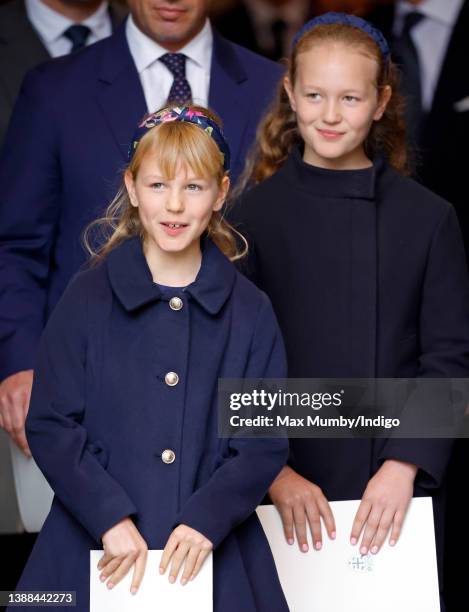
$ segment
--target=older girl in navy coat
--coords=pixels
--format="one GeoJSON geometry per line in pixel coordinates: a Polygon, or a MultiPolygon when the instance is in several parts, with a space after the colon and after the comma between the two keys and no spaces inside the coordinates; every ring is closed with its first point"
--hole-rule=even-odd
{"type": "Polygon", "coordinates": [[[105,244],[93,256],[93,266],[75,277],[54,312],[43,337],[27,424],[28,439],[35,458],[55,491],[54,503],[17,588],[21,590],[77,590],[77,609],[84,612],[89,606],[89,552],[102,544],[105,552],[99,563],[102,581],[111,589],[132,569],[132,593],[137,591],[144,573],[147,549],[164,548],[160,572],[168,570],[173,583],[179,574],[183,583],[195,577],[208,554],[214,549],[214,609],[223,612],[287,610],[270,550],[254,511],[287,459],[287,443],[283,440],[218,439],[217,434],[217,381],[219,377],[283,377],[286,368],[282,341],[269,299],[234,269],[231,261],[239,256],[232,231],[219,212],[228,191],[229,150],[216,119],[199,107],[167,108],[147,118],[136,132],[123,187],[99,226],[107,232],[105,244]]]}
{"type": "MultiPolygon", "coordinates": [[[[246,178],[257,185],[247,193],[235,210],[241,231],[246,233],[252,254],[250,273],[271,298],[286,342],[289,376],[334,378],[467,377],[469,373],[469,309],[467,273],[459,228],[453,207],[406,176],[407,158],[401,99],[397,91],[397,73],[383,35],[364,20],[348,15],[331,13],[312,20],[296,36],[287,74],[275,103],[259,131],[257,148],[246,178]]],[[[327,500],[362,499],[349,535],[352,545],[359,544],[361,553],[377,553],[389,535],[390,545],[397,543],[411,495],[433,495],[437,527],[441,526],[444,495],[444,474],[452,443],[446,440],[391,440],[290,440],[291,459],[269,491],[282,516],[287,540],[292,544],[295,531],[301,550],[308,551],[307,524],[311,529],[314,548],[321,549],[321,516],[331,538],[335,535],[335,522],[327,500]]]]}

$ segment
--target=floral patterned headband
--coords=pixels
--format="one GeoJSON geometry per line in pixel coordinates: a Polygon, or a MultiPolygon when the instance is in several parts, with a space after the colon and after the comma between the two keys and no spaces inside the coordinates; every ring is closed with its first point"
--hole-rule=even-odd
{"type": "Polygon", "coordinates": [[[230,152],[228,144],[219,125],[200,110],[187,106],[182,107],[167,107],[149,115],[139,124],[133,136],[128,153],[128,160],[130,162],[141,139],[149,130],[163,123],[175,121],[191,123],[198,126],[214,140],[218,147],[223,157],[223,166],[225,171],[228,172],[230,167],[230,152]]]}
{"type": "Polygon", "coordinates": [[[298,31],[293,40],[292,47],[294,49],[301,38],[315,27],[321,25],[341,24],[359,29],[366,33],[379,47],[386,63],[390,60],[390,50],[388,42],[380,30],[376,28],[369,22],[357,16],[345,13],[332,12],[328,12],[313,19],[308,22],[298,31]]]}

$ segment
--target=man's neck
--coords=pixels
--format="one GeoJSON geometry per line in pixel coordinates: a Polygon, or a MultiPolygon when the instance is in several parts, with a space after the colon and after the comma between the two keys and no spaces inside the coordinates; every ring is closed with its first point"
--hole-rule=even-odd
{"type": "Polygon", "coordinates": [[[67,1],[61,0],[38,0],[58,13],[76,22],[80,22],[86,19],[96,12],[96,11],[102,3],[102,0],[89,0],[85,2],[79,0],[75,1],[71,0],[67,1]]]}

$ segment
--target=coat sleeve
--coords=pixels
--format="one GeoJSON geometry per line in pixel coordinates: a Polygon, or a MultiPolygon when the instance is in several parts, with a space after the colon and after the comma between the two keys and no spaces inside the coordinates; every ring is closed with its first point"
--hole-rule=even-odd
{"type": "Polygon", "coordinates": [[[86,411],[87,314],[87,300],[82,275],[78,275],[70,284],[55,309],[46,327],[40,343],[37,367],[35,371],[31,402],[26,424],[27,438],[36,461],[58,498],[75,518],[82,524],[97,542],[106,531],[123,518],[136,513],[136,508],[124,490],[103,467],[88,448],[87,432],[82,424],[86,411]]]}
{"type": "MultiPolygon", "coordinates": [[[[206,483],[191,496],[179,514],[175,524],[185,524],[203,533],[216,548],[233,529],[252,514],[267,492],[269,487],[285,463],[288,455],[288,442],[284,439],[239,439],[231,438],[228,443],[230,455],[206,483]]],[[[259,313],[245,378],[284,378],[286,374],[286,360],[282,338],[269,299],[262,293],[263,303],[259,313]]]]}
{"type": "Polygon", "coordinates": [[[53,96],[45,94],[40,68],[36,69],[26,77],[15,106],[0,158],[0,374],[0,380],[18,371],[34,368],[37,347],[43,328],[50,254],[58,216],[58,200],[61,179],[57,151],[56,122],[53,116],[53,96]]]}
{"type": "MultiPolygon", "coordinates": [[[[449,378],[469,378],[469,284],[463,243],[457,218],[453,208],[448,205],[434,235],[430,250],[423,288],[420,315],[420,332],[421,352],[418,377],[449,378]]],[[[439,487],[442,483],[451,452],[453,440],[447,439],[389,439],[380,456],[380,460],[395,459],[416,464],[420,469],[415,483],[427,488],[439,487]]]]}

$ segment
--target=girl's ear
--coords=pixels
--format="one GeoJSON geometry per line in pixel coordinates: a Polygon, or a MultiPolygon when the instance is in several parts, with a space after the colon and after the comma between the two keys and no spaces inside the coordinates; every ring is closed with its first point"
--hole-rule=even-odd
{"type": "Polygon", "coordinates": [[[283,85],[286,92],[288,96],[290,103],[290,105],[293,111],[296,112],[296,105],[295,103],[292,84],[288,76],[285,76],[283,80],[283,85]]]}
{"type": "Polygon", "coordinates": [[[138,202],[136,194],[135,183],[131,173],[128,169],[124,175],[124,180],[127,191],[129,196],[130,202],[133,207],[138,207],[138,202]]]}
{"type": "Polygon", "coordinates": [[[220,186],[218,194],[217,199],[212,209],[214,211],[218,211],[222,208],[225,201],[227,197],[230,186],[230,181],[229,176],[225,175],[222,180],[220,186]]]}
{"type": "Polygon", "coordinates": [[[392,89],[390,85],[386,85],[381,92],[379,100],[378,106],[373,117],[374,121],[379,121],[382,117],[390,100],[392,96],[392,89]]]}

